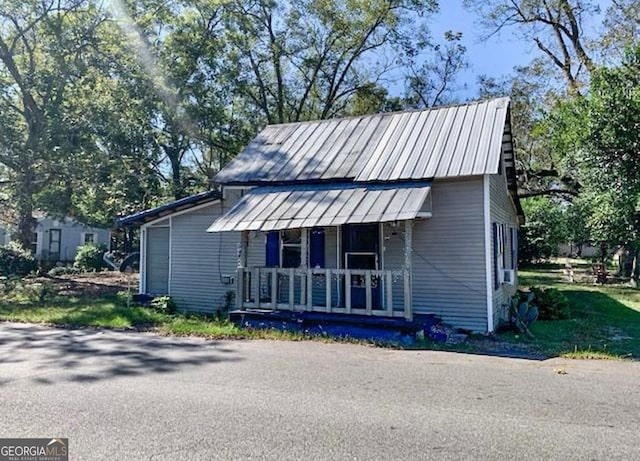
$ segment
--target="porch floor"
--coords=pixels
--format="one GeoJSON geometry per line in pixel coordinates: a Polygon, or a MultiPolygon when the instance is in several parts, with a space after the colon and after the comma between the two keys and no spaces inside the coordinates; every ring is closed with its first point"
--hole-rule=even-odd
{"type": "Polygon", "coordinates": [[[414,319],[410,321],[403,318],[377,317],[362,315],[300,311],[248,309],[230,311],[230,319],[241,327],[256,328],[273,328],[287,331],[302,332],[314,334],[382,341],[409,342],[414,339],[417,332],[440,322],[436,316],[427,314],[414,315],[414,319]]]}

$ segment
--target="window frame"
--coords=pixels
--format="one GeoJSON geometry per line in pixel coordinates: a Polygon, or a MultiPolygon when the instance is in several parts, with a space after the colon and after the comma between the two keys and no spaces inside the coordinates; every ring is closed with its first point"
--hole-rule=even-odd
{"type": "Polygon", "coordinates": [[[304,260],[303,253],[305,245],[303,243],[305,236],[306,232],[302,229],[287,229],[279,231],[279,264],[280,268],[299,268],[303,266],[304,260]],[[298,266],[284,266],[285,260],[285,250],[291,248],[299,248],[300,260],[298,266]],[[285,243],[284,236],[286,232],[290,232],[293,231],[299,231],[300,235],[299,242],[295,243],[285,243]]]}
{"type": "Polygon", "coordinates": [[[97,245],[97,236],[96,232],[82,232],[81,237],[81,245],[86,245],[90,244],[93,245],[97,245]],[[90,234],[92,237],[92,241],[87,243],[86,239],[90,234]]]}

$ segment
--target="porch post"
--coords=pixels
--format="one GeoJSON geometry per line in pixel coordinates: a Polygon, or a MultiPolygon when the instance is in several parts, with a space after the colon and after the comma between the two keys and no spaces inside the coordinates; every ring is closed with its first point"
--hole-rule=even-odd
{"type": "Polygon", "coordinates": [[[236,308],[242,309],[245,297],[245,272],[247,257],[248,240],[249,236],[248,231],[242,231],[239,246],[238,244],[237,263],[236,288],[236,308]]]}
{"type": "Polygon", "coordinates": [[[413,220],[405,220],[405,246],[404,253],[405,251],[404,278],[404,315],[407,320],[412,320],[412,239],[412,230],[413,220]]]}

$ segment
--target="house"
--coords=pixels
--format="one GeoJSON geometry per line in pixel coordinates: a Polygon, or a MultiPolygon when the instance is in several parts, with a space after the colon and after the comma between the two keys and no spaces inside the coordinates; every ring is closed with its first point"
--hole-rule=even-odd
{"type": "MultiPolygon", "coordinates": [[[[38,261],[55,262],[70,262],[74,260],[78,247],[87,244],[92,244],[109,246],[110,240],[110,230],[105,228],[92,227],[84,224],[71,217],[54,218],[37,211],[34,215],[36,223],[32,238],[31,250],[38,261]]],[[[8,224],[0,229],[0,244],[7,244],[11,239],[11,228],[8,224]]]]}
{"type": "MultiPolygon", "coordinates": [[[[451,107],[267,126],[244,150],[213,179],[222,192],[207,194],[207,201],[168,205],[164,212],[149,210],[150,221],[142,223],[141,293],[168,293],[182,309],[209,312],[233,299],[238,311],[319,312],[335,316],[363,316],[383,322],[389,319],[412,320],[423,315],[435,315],[451,325],[476,332],[491,332],[508,317],[508,304],[517,287],[517,230],[524,217],[518,200],[508,98],[502,98],[451,107]]],[[[120,221],[132,224],[132,216],[120,221]]]]}
{"type": "Polygon", "coordinates": [[[171,295],[179,308],[187,311],[212,314],[224,307],[230,291],[234,290],[234,281],[237,263],[237,249],[239,242],[239,234],[212,234],[205,232],[212,220],[228,210],[229,200],[222,200],[222,193],[215,191],[207,191],[174,202],[118,219],[116,225],[120,228],[140,227],[140,275],[139,290],[140,294],[161,295],[171,295]]]}

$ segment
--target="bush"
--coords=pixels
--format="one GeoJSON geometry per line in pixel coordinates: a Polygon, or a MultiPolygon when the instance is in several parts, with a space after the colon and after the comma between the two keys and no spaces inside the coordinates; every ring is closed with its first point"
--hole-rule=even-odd
{"type": "Polygon", "coordinates": [[[36,271],[38,267],[37,262],[31,253],[16,242],[12,242],[3,247],[0,247],[0,274],[7,276],[24,276],[36,271]]]}
{"type": "Polygon", "coordinates": [[[554,320],[565,319],[569,317],[569,304],[568,300],[564,294],[555,288],[545,288],[531,287],[530,290],[534,293],[539,312],[539,318],[542,320],[554,320]]]}
{"type": "Polygon", "coordinates": [[[150,307],[156,311],[163,314],[171,314],[175,312],[177,307],[175,303],[170,296],[161,296],[153,299],[150,303],[150,307]]]}
{"type": "Polygon", "coordinates": [[[48,271],[48,275],[52,277],[57,277],[63,275],[71,275],[80,273],[81,271],[79,268],[71,266],[62,266],[58,267],[55,267],[48,271]]]}
{"type": "Polygon", "coordinates": [[[98,271],[106,267],[103,258],[103,256],[106,251],[106,247],[103,245],[98,245],[88,244],[79,247],[74,261],[74,267],[75,267],[83,271],[98,271]]]}

